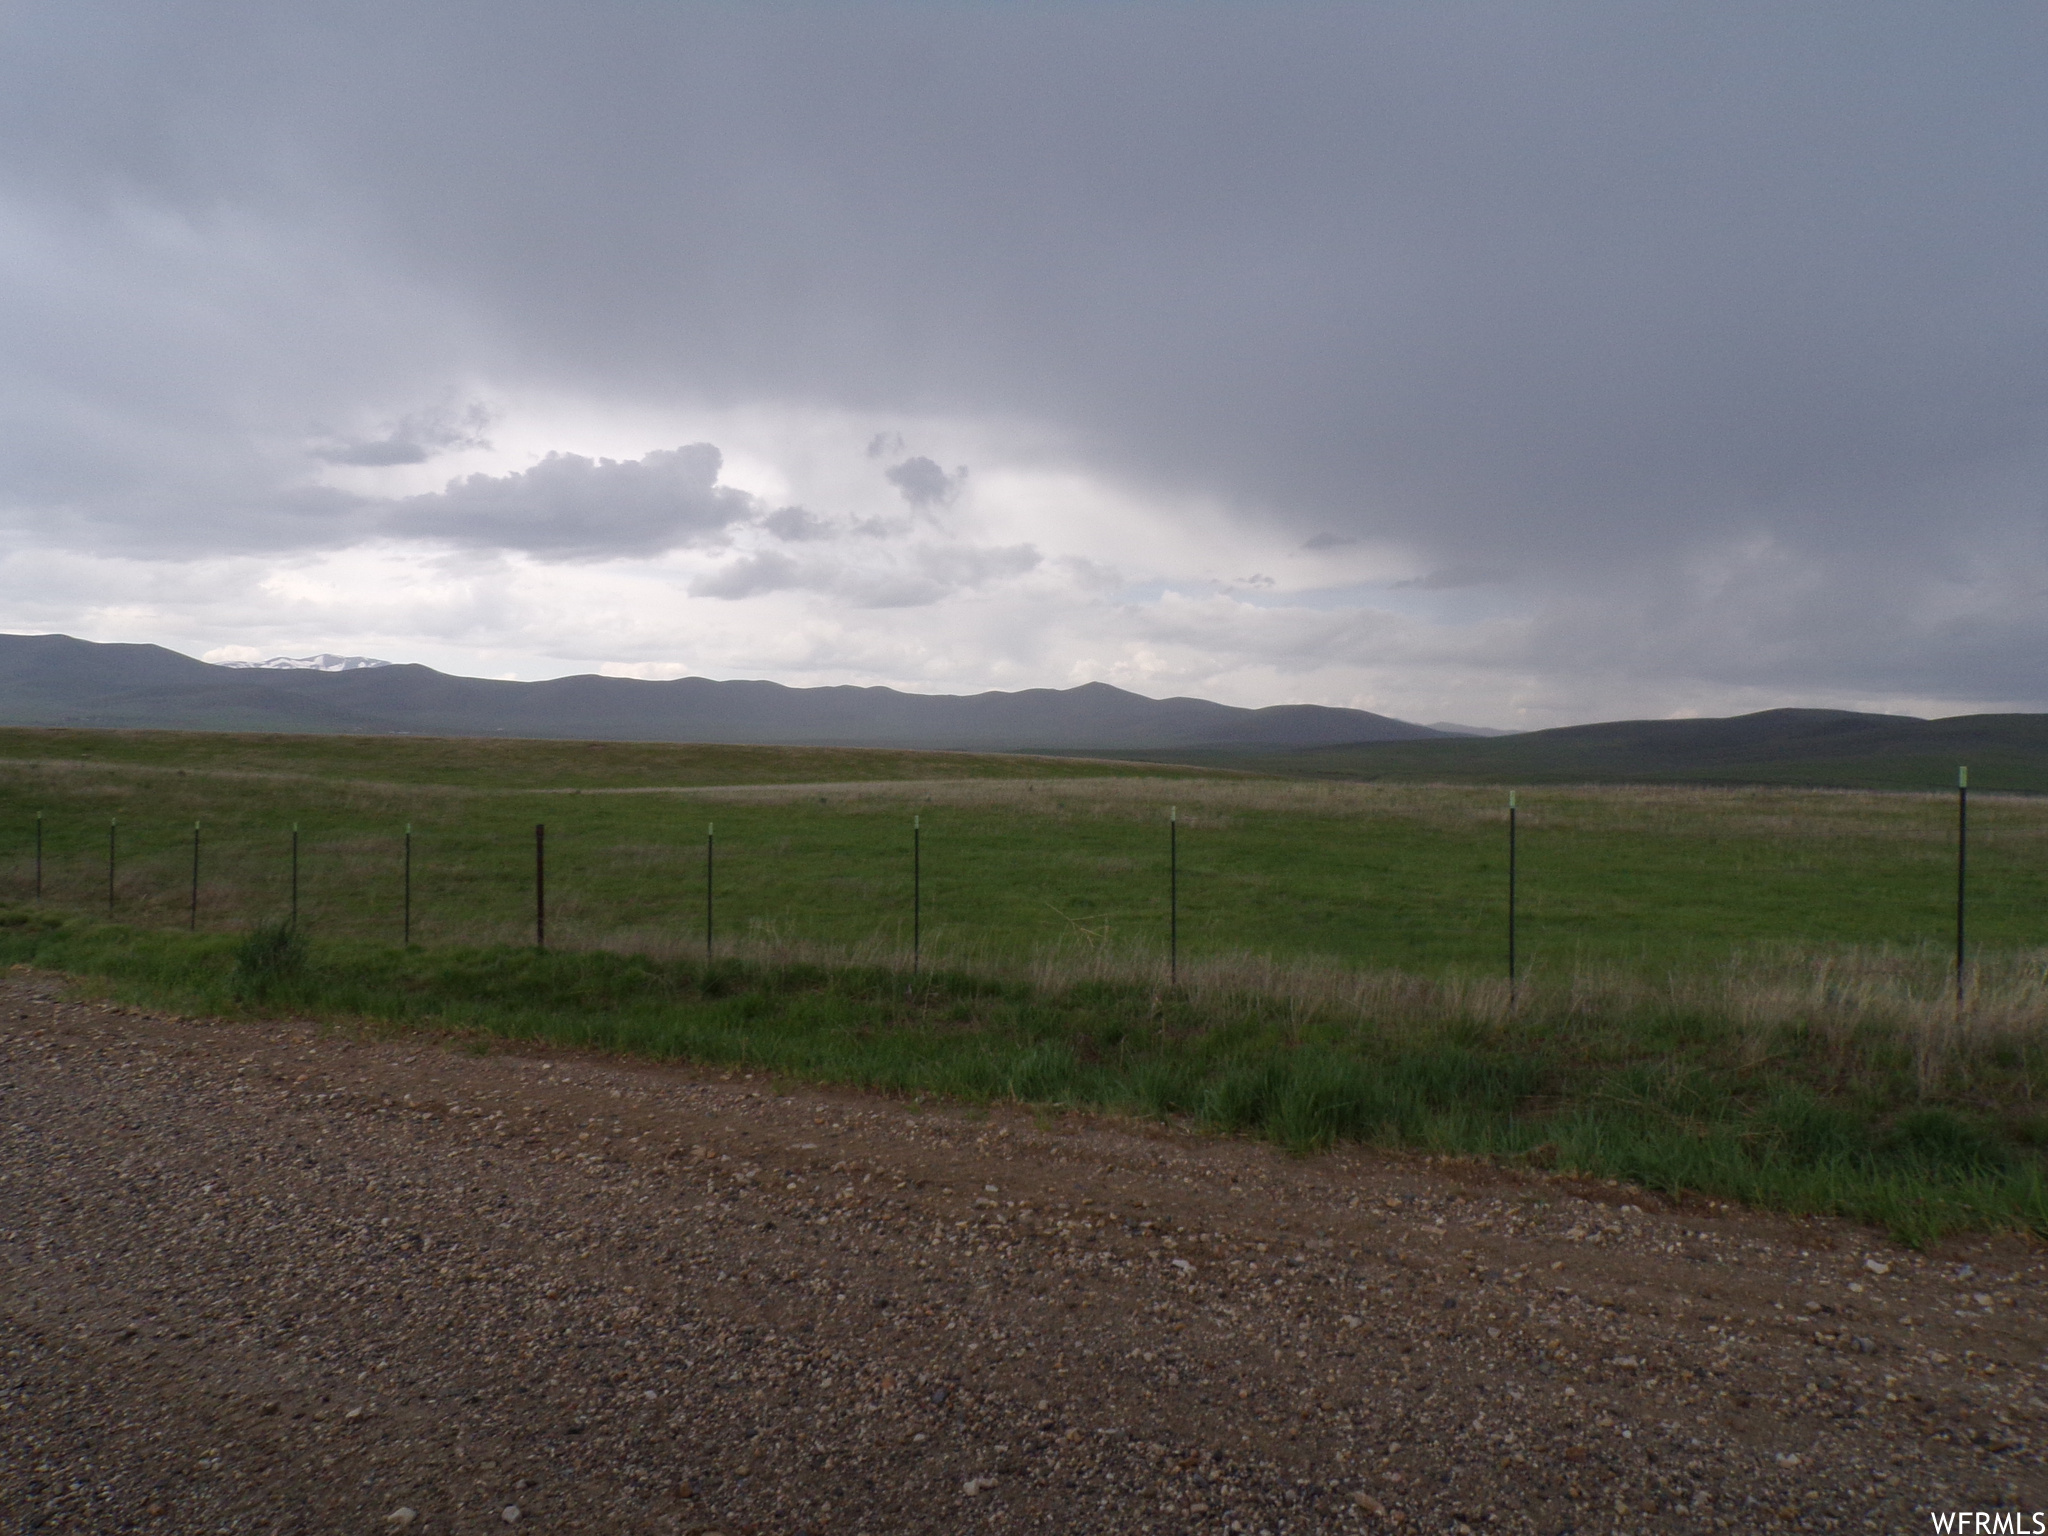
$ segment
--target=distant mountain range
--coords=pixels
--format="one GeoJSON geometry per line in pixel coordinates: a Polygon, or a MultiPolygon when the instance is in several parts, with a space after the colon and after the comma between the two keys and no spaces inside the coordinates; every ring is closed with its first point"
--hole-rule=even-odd
{"type": "Polygon", "coordinates": [[[585,675],[535,683],[455,677],[425,667],[327,655],[227,666],[210,665],[157,646],[90,643],[63,636],[0,636],[0,726],[181,729],[322,734],[398,734],[1009,751],[1099,755],[1341,779],[1537,785],[1548,783],[1732,783],[1935,789],[1952,785],[1959,764],[1982,789],[2048,793],[2048,714],[1973,715],[1934,720],[1824,709],[1778,709],[1733,718],[1609,722],[1514,734],[1451,725],[1421,726],[1362,711],[1297,705],[1244,709],[1191,698],[1154,699],[1097,683],[1070,688],[928,697],[880,687],[792,688],[764,681],[641,681],[585,675]]]}
{"type": "Polygon", "coordinates": [[[426,667],[326,656],[217,667],[154,645],[100,644],[50,636],[0,636],[0,725],[190,729],[277,732],[502,736],[748,744],[1110,753],[1202,749],[1272,750],[1437,738],[1441,732],[1363,711],[1299,705],[1246,709],[1191,698],[1153,699],[1101,684],[959,696],[925,696],[879,687],[792,688],[766,681],[645,681],[585,675],[532,683],[454,677],[426,667]]]}

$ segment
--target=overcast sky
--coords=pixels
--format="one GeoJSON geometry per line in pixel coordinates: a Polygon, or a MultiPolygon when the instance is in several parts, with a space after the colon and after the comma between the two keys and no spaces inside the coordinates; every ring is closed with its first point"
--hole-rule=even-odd
{"type": "Polygon", "coordinates": [[[698,674],[955,692],[1106,681],[1150,694],[1354,705],[1408,718],[1522,727],[1806,703],[1935,714],[2048,707],[2048,19],[2039,4],[1114,4],[290,3],[25,3],[0,11],[0,628],[162,644],[217,660],[336,650],[490,676],[698,674]]]}

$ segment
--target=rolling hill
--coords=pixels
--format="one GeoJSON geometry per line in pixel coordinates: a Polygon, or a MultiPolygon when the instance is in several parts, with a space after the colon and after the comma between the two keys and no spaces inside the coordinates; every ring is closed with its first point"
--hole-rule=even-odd
{"type": "Polygon", "coordinates": [[[1486,739],[1450,738],[1266,751],[1224,750],[1180,754],[1175,760],[1301,776],[1367,780],[1515,784],[1632,782],[1637,783],[1772,784],[1879,789],[1937,789],[1953,785],[1958,765],[1970,766],[1973,785],[1988,789],[2048,794],[2048,714],[1985,714],[1934,719],[1817,709],[1778,709],[1730,718],[1626,721],[1565,727],[1486,739]]]}

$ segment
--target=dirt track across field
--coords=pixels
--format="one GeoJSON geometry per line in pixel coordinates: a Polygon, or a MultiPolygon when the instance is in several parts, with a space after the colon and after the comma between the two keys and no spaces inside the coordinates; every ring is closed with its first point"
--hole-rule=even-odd
{"type": "Polygon", "coordinates": [[[2046,1509],[2048,1270],[2036,1246],[1998,1238],[1917,1257],[1860,1228],[1661,1203],[1621,1189],[1355,1153],[1305,1160],[1193,1134],[1001,1109],[988,1114],[621,1061],[342,1035],[305,1025],[187,1022],[70,1000],[58,978],[18,973],[0,980],[0,1532],[934,1532],[1927,1532],[1930,1509],[2046,1509]]]}

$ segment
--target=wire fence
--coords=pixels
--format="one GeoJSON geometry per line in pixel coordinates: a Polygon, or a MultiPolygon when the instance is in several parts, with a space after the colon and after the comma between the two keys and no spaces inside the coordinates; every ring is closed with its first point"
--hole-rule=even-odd
{"type": "MultiPolygon", "coordinates": [[[[723,866],[716,824],[707,824],[701,852],[682,841],[552,845],[547,821],[532,823],[530,870],[518,872],[506,838],[424,839],[411,824],[375,831],[325,828],[309,837],[297,822],[262,837],[211,834],[203,819],[183,824],[111,816],[98,829],[85,817],[37,814],[28,827],[13,882],[15,899],[146,927],[222,932],[277,918],[348,938],[416,943],[677,949],[700,922],[702,954],[790,952],[888,957],[918,971],[935,936],[947,957],[1020,952],[1003,941],[1000,913],[928,914],[924,817],[907,815],[893,881],[882,851],[847,900],[843,862],[798,879],[814,893],[830,890],[851,913],[830,937],[800,930],[786,901],[777,914],[752,913],[726,886],[746,876],[745,850],[763,847],[759,833],[723,866]]],[[[1184,868],[1181,806],[1164,806],[1155,840],[1136,838],[1115,873],[1117,889],[1140,900],[1074,914],[1045,902],[1066,927],[1034,932],[1026,950],[1116,957],[1116,964],[1160,967],[1175,985],[1192,957],[1184,952],[1183,892],[1193,872],[1184,868]]],[[[1509,1000],[1531,966],[1520,798],[1511,792],[1498,807],[1497,879],[1466,902],[1465,968],[1503,977],[1509,1000]]],[[[1968,926],[1971,892],[1968,770],[1956,776],[1951,982],[1959,1004],[1969,995],[1973,965],[1968,926]]],[[[1243,969],[1244,943],[1210,943],[1208,958],[1243,969]]],[[[1203,933],[1225,929],[1212,906],[1203,933]]],[[[1004,876],[983,866],[984,883],[1004,876]]],[[[1569,826],[1543,835],[1569,838],[1569,826]]]]}

